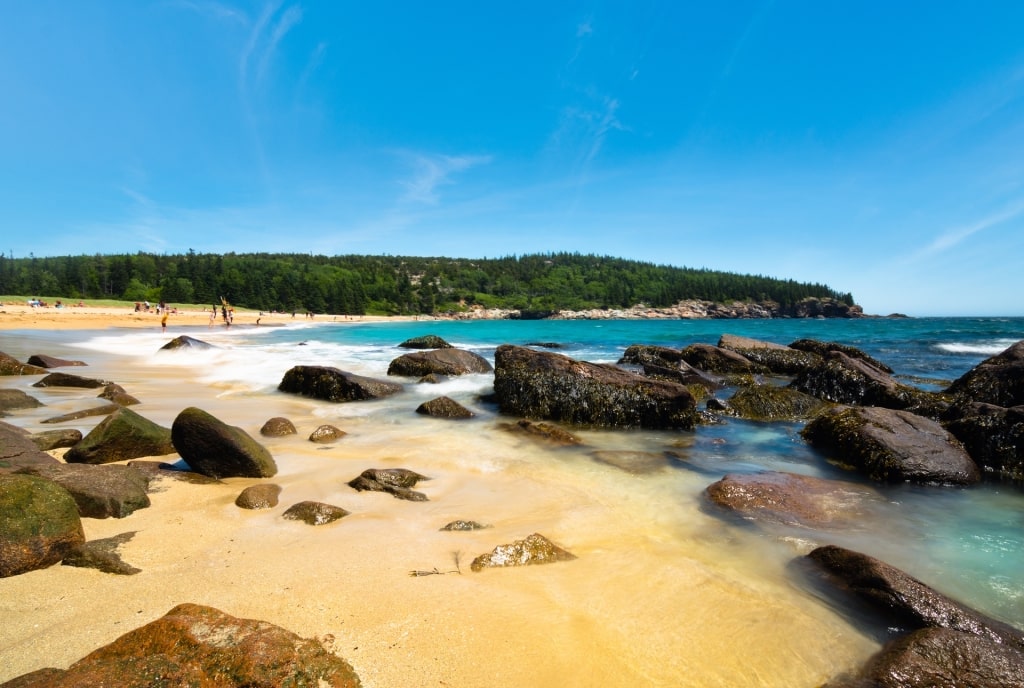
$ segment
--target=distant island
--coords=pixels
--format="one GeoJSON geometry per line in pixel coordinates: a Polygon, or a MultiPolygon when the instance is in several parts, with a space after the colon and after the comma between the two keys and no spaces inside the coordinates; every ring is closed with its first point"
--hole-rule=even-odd
{"type": "Polygon", "coordinates": [[[553,253],[478,259],[435,257],[248,253],[209,254],[190,251],[185,254],[137,254],[14,258],[0,255],[0,293],[69,299],[113,299],[154,303],[232,305],[263,311],[365,315],[424,315],[459,318],[700,318],[861,317],[865,315],[850,293],[840,293],[829,286],[768,277],[664,265],[591,254],[553,253]]]}

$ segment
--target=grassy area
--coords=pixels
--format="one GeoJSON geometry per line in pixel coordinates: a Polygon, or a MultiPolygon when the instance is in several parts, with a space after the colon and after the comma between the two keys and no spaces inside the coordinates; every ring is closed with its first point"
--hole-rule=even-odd
{"type": "MultiPolygon", "coordinates": [[[[115,299],[83,299],[73,300],[62,297],[42,296],[35,297],[20,295],[0,295],[0,304],[10,304],[25,305],[29,300],[37,298],[52,307],[60,300],[65,307],[72,307],[81,304],[88,307],[125,308],[134,309],[135,301],[127,301],[115,299]]],[[[170,308],[176,308],[180,310],[203,310],[208,311],[212,304],[187,304],[170,302],[166,305],[170,308]]],[[[254,312],[253,309],[235,307],[235,312],[254,312]]],[[[157,305],[151,302],[151,308],[157,305]]]]}

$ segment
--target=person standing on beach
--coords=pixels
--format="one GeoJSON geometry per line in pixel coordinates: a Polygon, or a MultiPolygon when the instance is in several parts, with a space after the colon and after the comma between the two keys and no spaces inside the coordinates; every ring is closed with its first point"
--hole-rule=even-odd
{"type": "Polygon", "coordinates": [[[165,306],[162,313],[161,322],[162,332],[166,332],[167,324],[169,313],[165,306]]]}

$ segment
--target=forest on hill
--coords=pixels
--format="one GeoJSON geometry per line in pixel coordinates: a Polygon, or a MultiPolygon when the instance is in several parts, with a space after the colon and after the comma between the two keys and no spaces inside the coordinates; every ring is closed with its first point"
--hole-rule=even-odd
{"type": "Polygon", "coordinates": [[[222,298],[237,306],[268,311],[395,315],[455,312],[474,306],[527,310],[570,310],[627,308],[640,303],[661,309],[692,298],[720,303],[773,301],[785,307],[812,296],[854,305],[853,294],[840,293],[827,286],[767,277],[655,264],[612,257],[569,253],[553,253],[477,259],[430,257],[347,255],[330,257],[304,254],[207,254],[190,251],[186,254],[137,254],[14,258],[0,255],[0,293],[73,300],[86,298],[195,304],[220,304],[222,298]]]}

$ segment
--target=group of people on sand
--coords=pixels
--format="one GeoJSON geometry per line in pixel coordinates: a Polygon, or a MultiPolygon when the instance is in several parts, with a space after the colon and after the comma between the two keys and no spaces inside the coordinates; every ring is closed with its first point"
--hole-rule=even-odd
{"type": "MultiPolygon", "coordinates": [[[[220,310],[222,318],[226,327],[230,327],[234,319],[234,309],[222,303],[220,310]]],[[[218,308],[215,303],[211,308],[209,323],[209,327],[212,328],[216,321],[218,308]]]]}

